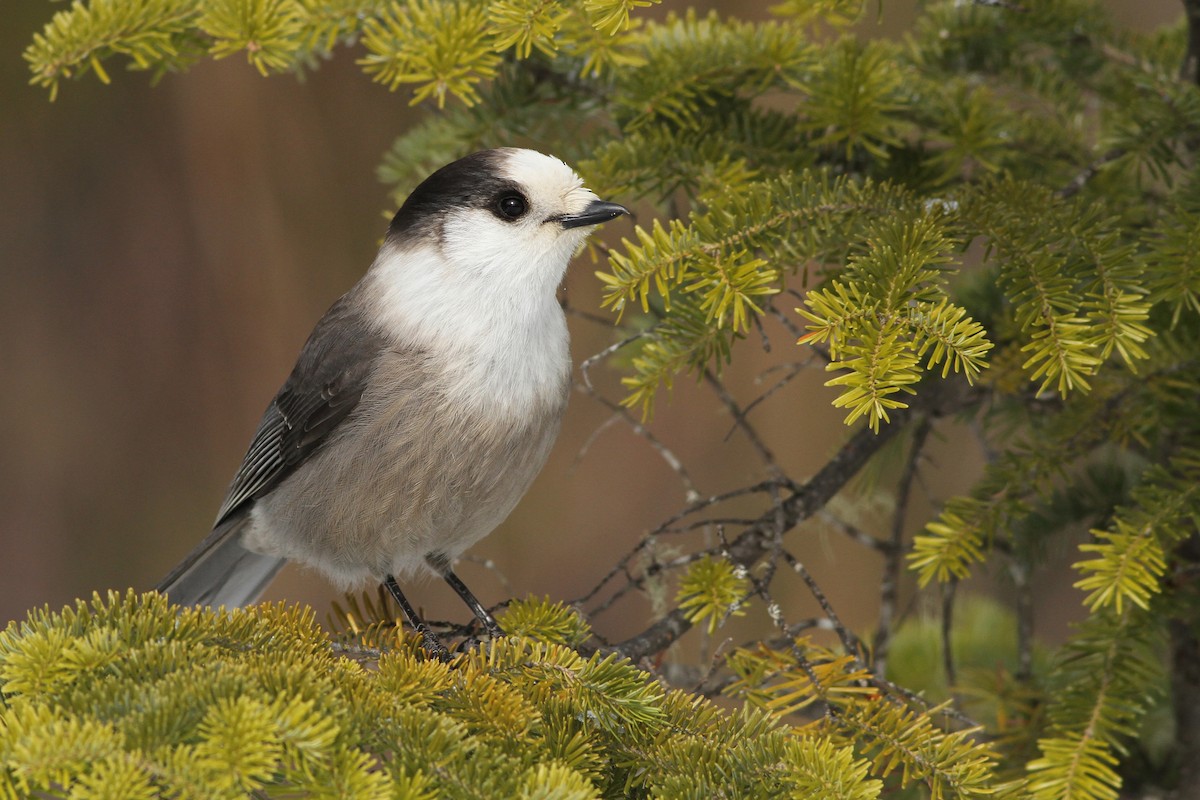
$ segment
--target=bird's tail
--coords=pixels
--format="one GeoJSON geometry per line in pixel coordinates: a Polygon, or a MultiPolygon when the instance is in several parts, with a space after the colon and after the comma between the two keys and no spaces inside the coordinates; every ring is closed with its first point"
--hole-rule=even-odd
{"type": "Polygon", "coordinates": [[[219,525],[178,565],[154,588],[166,594],[171,601],[183,605],[196,605],[238,607],[254,603],[284,563],[283,559],[251,552],[241,545],[242,529],[248,520],[244,514],[219,525]]]}

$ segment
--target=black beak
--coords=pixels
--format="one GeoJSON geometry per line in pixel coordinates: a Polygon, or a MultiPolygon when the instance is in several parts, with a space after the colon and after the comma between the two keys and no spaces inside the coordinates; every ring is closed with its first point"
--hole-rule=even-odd
{"type": "Polygon", "coordinates": [[[572,215],[565,215],[559,219],[561,226],[565,229],[595,225],[610,221],[622,215],[631,213],[626,208],[618,204],[597,200],[592,202],[580,213],[572,215]]]}

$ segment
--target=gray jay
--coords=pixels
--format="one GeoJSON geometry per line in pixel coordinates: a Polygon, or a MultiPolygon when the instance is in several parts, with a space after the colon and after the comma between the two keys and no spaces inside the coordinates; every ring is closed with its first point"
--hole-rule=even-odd
{"type": "Polygon", "coordinates": [[[493,636],[501,633],[498,624],[451,569],[458,556],[507,518],[545,462],[557,434],[567,400],[570,367],[567,326],[555,293],[570,260],[597,225],[629,212],[620,205],[601,201],[563,161],[530,150],[506,148],[478,152],[438,169],[413,191],[394,217],[377,257],[362,279],[333,304],[309,336],[289,377],[267,408],[218,513],[213,531],[157,587],[177,603],[238,606],[254,602],[286,559],[310,565],[343,589],[372,580],[384,584],[433,653],[446,654],[402,594],[396,580],[431,568],[451,585],[493,636]]]}

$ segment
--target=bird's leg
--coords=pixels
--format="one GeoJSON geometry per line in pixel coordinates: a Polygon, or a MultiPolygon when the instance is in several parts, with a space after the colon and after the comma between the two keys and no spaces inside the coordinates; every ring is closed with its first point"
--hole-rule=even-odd
{"type": "Polygon", "coordinates": [[[456,574],[451,569],[446,559],[439,554],[432,554],[426,557],[429,565],[440,575],[468,606],[493,639],[503,637],[505,633],[494,617],[482,604],[456,574]]]}
{"type": "Polygon", "coordinates": [[[450,654],[447,649],[419,616],[411,604],[404,595],[393,576],[389,575],[385,579],[383,585],[395,600],[412,626],[422,637],[421,642],[422,646],[430,655],[439,660],[445,662],[450,660],[450,654]]]}

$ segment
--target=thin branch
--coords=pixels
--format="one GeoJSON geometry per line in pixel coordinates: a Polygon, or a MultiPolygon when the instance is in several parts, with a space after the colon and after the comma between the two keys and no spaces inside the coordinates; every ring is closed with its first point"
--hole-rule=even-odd
{"type": "MultiPolygon", "coordinates": [[[[504,573],[492,559],[466,554],[460,557],[460,560],[465,561],[479,565],[493,574],[493,575],[500,584],[505,594],[510,598],[516,596],[516,591],[504,573]]],[[[495,606],[488,610],[493,612],[501,606],[495,606]]],[[[507,605],[507,601],[501,605],[507,605]]]]}
{"type": "Polygon", "coordinates": [[[944,671],[948,690],[952,696],[956,696],[954,688],[957,684],[957,674],[955,661],[953,653],[953,624],[957,579],[953,579],[941,585],[942,602],[941,615],[941,639],[944,671]]]}
{"type": "Polygon", "coordinates": [[[1035,612],[1031,586],[1029,581],[1030,569],[1026,560],[1018,554],[1010,558],[1010,574],[1013,579],[1016,594],[1017,652],[1017,666],[1016,679],[1026,684],[1033,679],[1033,645],[1035,612]]]}
{"type": "Polygon", "coordinates": [[[1089,164],[1082,170],[1066,185],[1057,191],[1056,196],[1061,199],[1069,199],[1082,190],[1098,173],[1104,166],[1126,155],[1126,150],[1122,148],[1112,148],[1099,158],[1089,164]]]}
{"type": "Polygon", "coordinates": [[[787,551],[783,551],[782,555],[787,561],[795,573],[801,577],[831,623],[847,654],[854,656],[857,661],[862,653],[861,645],[857,636],[844,625],[815,580],[800,561],[787,551]]]}
{"type": "MultiPolygon", "coordinates": [[[[785,370],[787,374],[748,404],[742,410],[742,414],[745,418],[759,405],[767,400],[776,392],[784,387],[803,371],[812,360],[811,357],[805,361],[786,364],[774,365],[766,370],[754,380],[757,384],[768,374],[774,371],[785,370]]],[[[735,423],[725,435],[724,440],[727,440],[738,427],[735,423]]]]}
{"type": "Polygon", "coordinates": [[[594,429],[578,450],[568,470],[572,472],[576,470],[594,444],[600,437],[603,433],[615,424],[621,422],[623,418],[618,414],[611,414],[608,418],[594,429]]]}
{"type": "Polygon", "coordinates": [[[674,452],[629,413],[624,407],[600,394],[590,380],[589,369],[599,360],[615,352],[642,337],[645,333],[639,333],[614,344],[583,361],[579,367],[583,380],[582,391],[607,408],[622,421],[626,423],[634,433],[645,440],[660,456],[676,474],[684,488],[686,498],[689,502],[698,499],[700,495],[681,461],[674,452]]]}
{"type": "MultiPolygon", "coordinates": [[[[907,701],[926,710],[933,708],[934,704],[920,695],[906,688],[876,675],[871,678],[870,683],[886,692],[902,697],[907,701]]],[[[951,705],[946,705],[938,711],[943,716],[955,720],[969,728],[983,728],[979,722],[951,705]]]]}
{"type": "Polygon", "coordinates": [[[565,313],[567,313],[579,318],[610,329],[614,328],[614,320],[610,317],[606,317],[576,308],[569,303],[569,298],[564,295],[561,305],[565,313]]]}
{"type": "MultiPolygon", "coordinates": [[[[955,382],[937,387],[914,398],[909,408],[899,409],[893,414],[891,423],[876,434],[866,427],[860,428],[810,480],[761,516],[732,542],[728,549],[730,560],[749,569],[774,550],[777,539],[802,521],[810,518],[822,509],[878,451],[916,415],[923,413],[939,416],[955,413],[968,405],[978,392],[955,382]]],[[[640,633],[618,644],[614,650],[634,660],[665,650],[692,627],[683,610],[675,609],[640,633]]]]}
{"type": "Polygon", "coordinates": [[[868,533],[838,517],[827,509],[823,509],[818,514],[820,520],[852,540],[880,553],[887,553],[892,545],[888,542],[878,539],[868,533]]]}
{"type": "MultiPolygon", "coordinates": [[[[775,532],[782,534],[821,509],[902,426],[908,413],[902,409],[893,416],[893,423],[876,435],[868,428],[860,428],[831,460],[809,481],[780,505],[782,522],[777,522],[776,509],[772,508],[745,530],[729,546],[729,557],[735,563],[750,568],[772,548],[775,532]]],[[[615,650],[634,660],[664,650],[692,627],[682,609],[675,609],[642,632],[618,644],[615,650]]]]}
{"type": "Polygon", "coordinates": [[[734,426],[742,431],[763,462],[765,468],[772,477],[777,478],[782,477],[784,473],[778,465],[772,452],[762,440],[755,429],[747,420],[743,411],[721,381],[709,369],[705,369],[704,378],[734,419],[734,426]]]}
{"type": "Polygon", "coordinates": [[[1186,53],[1180,67],[1179,76],[1181,80],[1200,85],[1200,0],[1182,0],[1188,24],[1188,41],[1186,53]]]}
{"type": "Polygon", "coordinates": [[[585,393],[593,395],[596,391],[590,379],[590,370],[595,364],[636,341],[648,335],[651,331],[643,331],[627,337],[613,344],[585,359],[581,363],[579,369],[584,382],[585,393]]]}
{"type": "Polygon", "coordinates": [[[688,516],[718,503],[750,494],[768,492],[775,488],[786,488],[795,492],[798,488],[789,478],[781,481],[764,481],[760,483],[692,501],[680,511],[673,515],[647,534],[584,596],[571,602],[576,605],[587,603],[599,593],[605,585],[618,575],[625,573],[631,581],[635,579],[628,572],[628,567],[631,561],[660,535],[672,531],[674,525],[688,516]]]}
{"type": "Polygon", "coordinates": [[[886,674],[887,659],[896,613],[897,598],[902,569],[903,538],[912,485],[923,449],[931,427],[930,419],[925,415],[916,423],[907,460],[898,484],[890,538],[884,551],[884,567],[880,590],[880,606],[878,627],[873,643],[874,670],[880,674],[886,674]]]}
{"type": "Polygon", "coordinates": [[[747,526],[755,523],[758,518],[732,517],[715,517],[706,518],[688,523],[684,525],[670,527],[658,531],[659,534],[682,534],[701,529],[710,529],[714,526],[747,526]]]}

